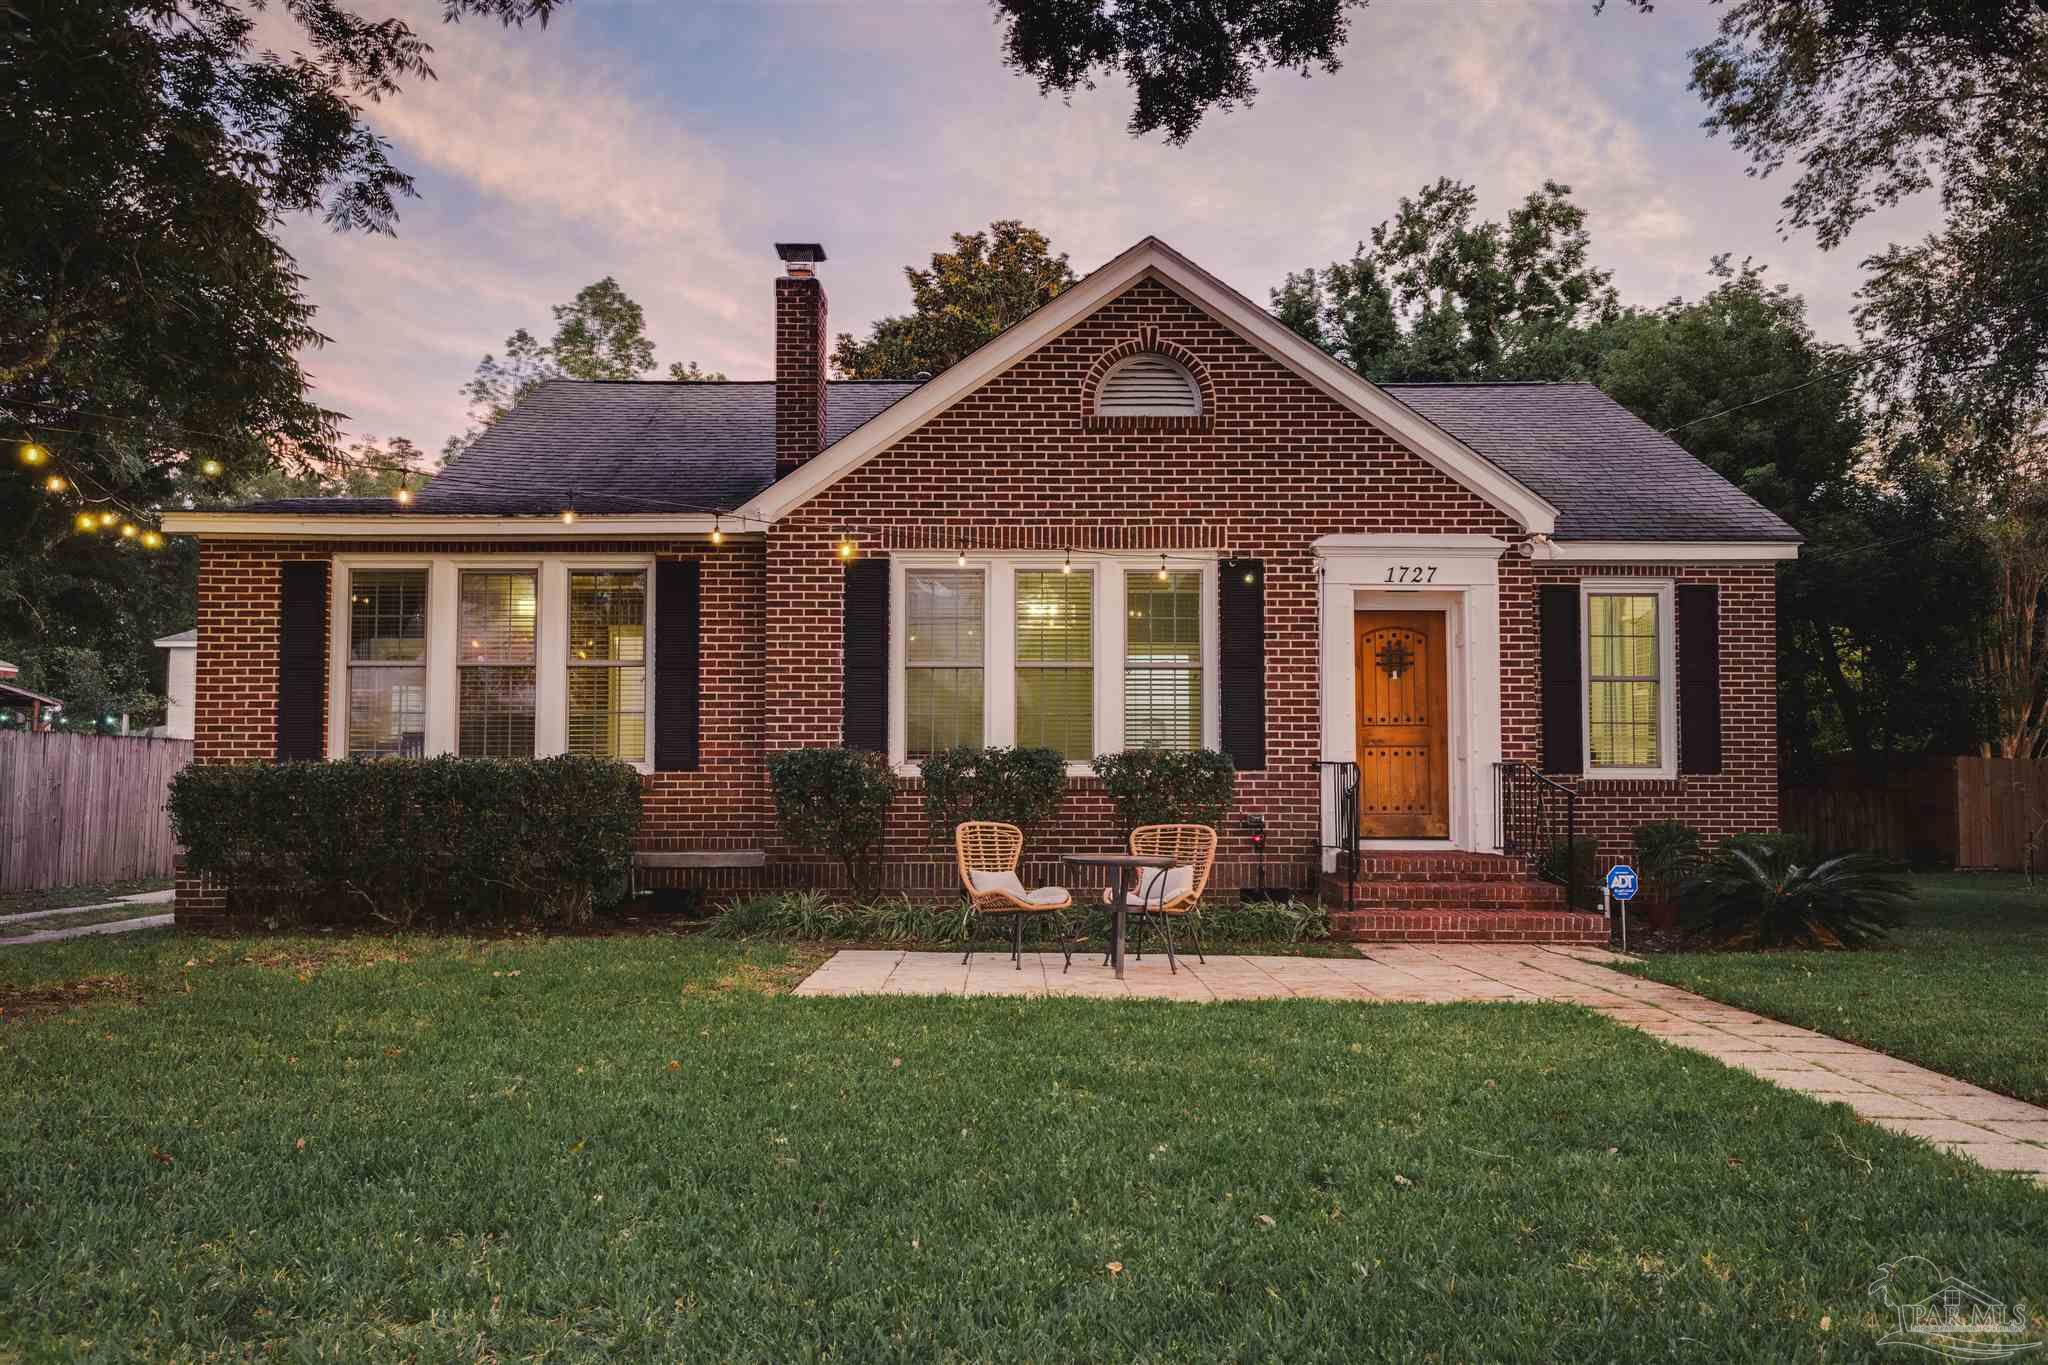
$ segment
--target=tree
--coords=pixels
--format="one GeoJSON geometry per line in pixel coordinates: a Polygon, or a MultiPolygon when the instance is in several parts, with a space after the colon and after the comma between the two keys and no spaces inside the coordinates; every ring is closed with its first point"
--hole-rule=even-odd
{"type": "Polygon", "coordinates": [[[1054,254],[1046,236],[1016,220],[997,220],[985,231],[951,234],[952,250],[933,253],[929,269],[904,268],[912,297],[912,312],[876,321],[865,340],[839,333],[830,359],[839,374],[846,379],[909,379],[942,371],[1073,284],[1076,279],[1065,254],[1054,254]]]}
{"type": "MultiPolygon", "coordinates": [[[[400,20],[362,16],[341,0],[298,0],[266,10],[275,26],[290,26],[295,51],[284,57],[254,46],[255,0],[10,0],[0,13],[0,177],[0,436],[9,459],[0,477],[0,652],[57,695],[118,701],[152,691],[160,660],[151,639],[191,624],[192,550],[182,542],[149,549],[149,534],[77,533],[76,518],[90,510],[143,529],[164,503],[205,498],[270,468],[317,469],[334,458],[340,417],[309,400],[299,354],[322,341],[295,265],[276,237],[285,216],[317,212],[339,230],[387,232],[413,184],[363,118],[363,102],[396,96],[405,82],[432,78],[429,44],[400,20]],[[35,460],[15,460],[15,446],[33,444],[35,460]]],[[[442,0],[444,16],[546,21],[558,0],[442,0]]]]}
{"type": "Polygon", "coordinates": [[[1987,749],[1994,756],[2048,758],[2048,472],[2037,468],[2014,487],[1995,512],[1985,533],[1993,572],[1992,608],[1984,635],[1983,668],[1995,714],[1987,749]]]}
{"type": "Polygon", "coordinates": [[[1570,201],[1570,187],[1548,181],[1508,214],[1507,221],[1476,221],[1477,195],[1472,186],[1445,178],[1400,201],[1395,215],[1373,228],[1349,261],[1290,274],[1272,294],[1273,311],[1291,328],[1374,381],[1585,378],[1595,362],[1587,327],[1621,316],[1610,272],[1592,267],[1585,211],[1570,201]]]}
{"type": "Polygon", "coordinates": [[[268,470],[238,485],[224,501],[230,503],[263,499],[303,497],[388,497],[403,486],[417,493],[431,481],[423,451],[407,438],[397,436],[384,443],[368,437],[349,444],[333,467],[311,467],[302,471],[268,470]]]}
{"type": "Polygon", "coordinates": [[[695,359],[688,362],[672,362],[668,369],[668,379],[672,382],[728,382],[728,376],[723,372],[703,370],[695,359]]]}
{"type": "Polygon", "coordinates": [[[1185,144],[1210,108],[1230,109],[1255,99],[1255,75],[1273,67],[1309,75],[1316,67],[1327,73],[1340,69],[1337,53],[1348,37],[1348,11],[1364,0],[1233,0],[1226,4],[1189,4],[1179,0],[994,0],[1004,32],[1004,64],[1036,80],[1042,95],[1094,88],[1097,75],[1123,74],[1137,97],[1128,127],[1134,137],[1163,129],[1170,144],[1185,144]]]}
{"type": "MultiPolygon", "coordinates": [[[[637,380],[656,368],[655,347],[646,334],[644,309],[609,275],[579,290],[570,303],[551,307],[556,330],[545,345],[523,326],[506,339],[503,359],[487,353],[461,391],[469,401],[469,430],[444,442],[443,459],[452,458],[542,384],[552,379],[637,380]]],[[[704,371],[694,362],[670,364],[669,379],[687,382],[724,381],[724,374],[704,371]]]]}

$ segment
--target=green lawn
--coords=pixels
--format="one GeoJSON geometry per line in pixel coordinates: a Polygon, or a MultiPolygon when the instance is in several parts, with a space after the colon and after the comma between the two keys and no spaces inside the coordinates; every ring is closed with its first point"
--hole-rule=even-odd
{"type": "Polygon", "coordinates": [[[1919,896],[1906,925],[1886,948],[1852,953],[1800,952],[1661,955],[1646,959],[1644,974],[1765,1015],[1863,1044],[2038,1104],[2048,1104],[2048,882],[2029,887],[2017,874],[1936,874],[1915,877],[1919,896]]]}
{"type": "Polygon", "coordinates": [[[100,1002],[1,1026],[0,1355],[381,1360],[676,1359],[1822,1360],[1871,1359],[1881,1323],[1865,1290],[1883,1261],[1918,1253],[2009,1301],[2048,1302],[2048,1189],[1993,1174],[1568,1006],[795,999],[780,993],[804,966],[796,949],[675,939],[199,941],[149,932],[0,953],[0,991],[13,1015],[85,980],[100,1002]]]}

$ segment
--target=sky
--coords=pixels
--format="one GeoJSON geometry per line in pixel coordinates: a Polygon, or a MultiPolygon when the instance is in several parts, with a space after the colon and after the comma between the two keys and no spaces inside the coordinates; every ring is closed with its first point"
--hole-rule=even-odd
{"type": "Polygon", "coordinates": [[[368,118],[419,185],[391,236],[337,233],[310,219],[285,230],[329,342],[304,356],[316,394],[357,438],[407,437],[430,452],[465,425],[460,386],[515,327],[551,333],[550,307],[607,274],[644,306],[660,364],[689,359],[737,379],[770,378],[774,241],[822,241],[832,330],[856,332],[909,304],[902,269],[996,218],[1019,218],[1043,231],[1083,274],[1147,234],[1157,235],[1257,301],[1289,271],[1342,258],[1407,195],[1442,175],[1475,184],[1485,217],[1499,217],[1547,178],[1566,183],[1589,213],[1595,263],[1611,268],[1624,301],[1648,305],[1705,292],[1711,256],[1753,257],[1806,298],[1820,334],[1847,342],[1861,258],[1934,227],[1936,207],[1912,202],[1869,222],[1832,254],[1776,228],[1785,180],[1749,178],[1741,155],[1701,130],[1702,106],[1686,88],[1688,50],[1710,37],[1716,9],[1672,0],[1646,16],[1618,3],[1596,16],[1590,0],[1378,0],[1355,13],[1337,74],[1268,73],[1252,107],[1212,113],[1187,145],[1128,135],[1129,89],[1113,78],[1064,102],[1003,67],[994,12],[979,0],[727,3],[674,0],[573,0],[547,28],[440,23],[438,0],[358,0],[365,13],[399,13],[432,41],[438,78],[368,107],[368,118]]]}

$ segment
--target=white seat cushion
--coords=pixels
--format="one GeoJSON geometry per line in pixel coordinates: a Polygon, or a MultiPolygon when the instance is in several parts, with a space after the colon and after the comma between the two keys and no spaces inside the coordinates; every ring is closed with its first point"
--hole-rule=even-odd
{"type": "Polygon", "coordinates": [[[1131,908],[1153,907],[1170,902],[1191,892],[1194,886],[1195,870],[1190,866],[1178,866],[1166,869],[1162,877],[1159,869],[1137,868],[1136,889],[1127,894],[1127,906],[1131,908]]]}
{"type": "Polygon", "coordinates": [[[1030,905],[1056,908],[1071,903],[1066,889],[1058,887],[1044,887],[1027,890],[1015,873],[1007,871],[993,872],[974,871],[968,874],[976,894],[1003,893],[1030,905]]]}

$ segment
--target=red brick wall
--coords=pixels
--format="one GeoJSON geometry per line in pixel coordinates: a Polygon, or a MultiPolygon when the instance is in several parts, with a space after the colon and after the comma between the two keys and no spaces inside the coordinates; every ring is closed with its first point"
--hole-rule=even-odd
{"type": "MultiPolygon", "coordinates": [[[[616,546],[704,557],[704,769],[647,779],[648,847],[668,849],[766,848],[785,878],[836,878],[835,870],[776,847],[762,755],[784,748],[840,742],[841,569],[832,547],[845,533],[868,555],[928,548],[1228,551],[1266,561],[1267,770],[1240,776],[1240,812],[1266,818],[1269,874],[1276,883],[1303,884],[1320,820],[1319,592],[1311,543],[1329,533],[1486,533],[1517,540],[1513,521],[1158,283],[1147,280],[881,454],[767,532],[765,541],[616,546]],[[1168,349],[1196,372],[1209,411],[1163,429],[1103,429],[1085,419],[1085,376],[1134,337],[1168,349]]],[[[1644,819],[1685,818],[1711,835],[1775,827],[1774,572],[1766,566],[1536,565],[1511,552],[1502,562],[1502,693],[1505,757],[1537,756],[1535,587],[1601,573],[1676,578],[1722,584],[1724,773],[1660,783],[1583,782],[1585,818],[1613,854],[1644,819]]],[[[331,552],[338,546],[206,544],[201,552],[199,759],[269,756],[274,716],[276,561],[331,552]]],[[[917,789],[908,785],[891,817],[891,882],[906,886],[950,886],[947,858],[927,841],[917,789]]],[[[1093,783],[1078,781],[1056,826],[1035,836],[1037,852],[1113,843],[1111,812],[1093,783]]],[[[1251,846],[1233,816],[1219,860],[1219,886],[1252,881],[1251,846]]],[[[354,546],[379,551],[500,548],[471,544],[354,546]]]]}
{"type": "Polygon", "coordinates": [[[827,298],[821,282],[814,277],[784,276],[775,280],[776,464],[778,476],[787,474],[817,455],[823,446],[826,421],[827,298]]]}

